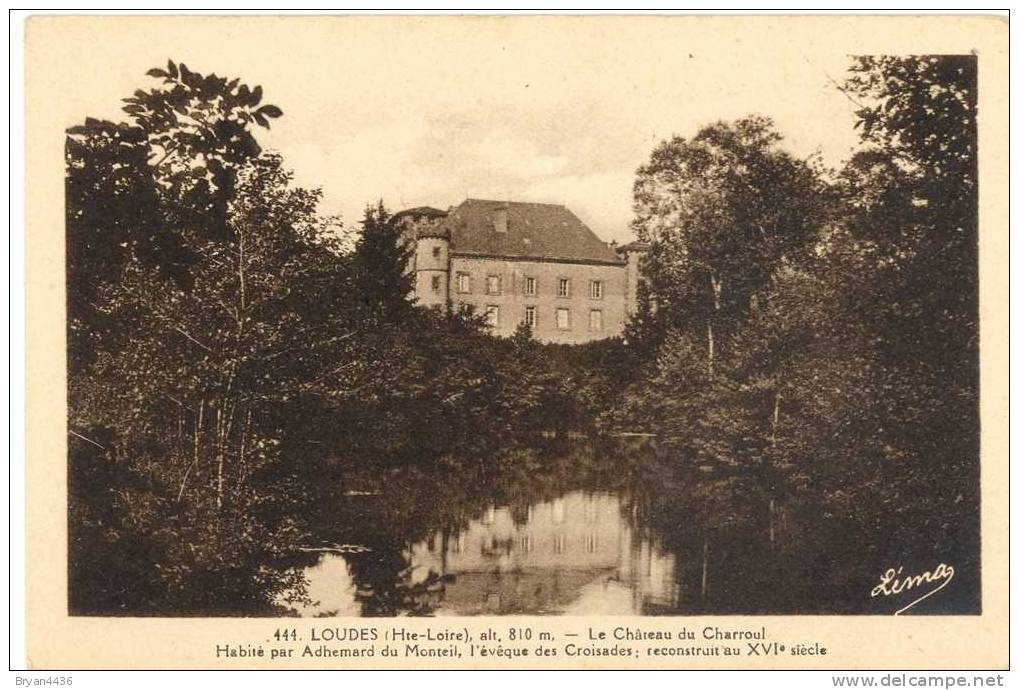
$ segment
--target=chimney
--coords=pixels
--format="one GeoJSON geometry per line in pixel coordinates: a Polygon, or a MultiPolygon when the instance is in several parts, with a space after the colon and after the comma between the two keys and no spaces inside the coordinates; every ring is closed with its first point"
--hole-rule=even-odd
{"type": "Polygon", "coordinates": [[[508,232],[508,207],[505,205],[501,205],[495,208],[493,221],[495,232],[504,234],[508,232]]]}

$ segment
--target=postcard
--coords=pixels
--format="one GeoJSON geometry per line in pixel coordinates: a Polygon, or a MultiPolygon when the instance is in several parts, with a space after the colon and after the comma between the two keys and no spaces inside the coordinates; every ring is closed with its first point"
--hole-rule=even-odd
{"type": "Polygon", "coordinates": [[[1008,666],[1008,272],[1008,23],[982,16],[91,16],[31,16],[26,27],[28,411],[27,504],[28,668],[39,669],[896,669],[1000,669],[1008,666]]]}

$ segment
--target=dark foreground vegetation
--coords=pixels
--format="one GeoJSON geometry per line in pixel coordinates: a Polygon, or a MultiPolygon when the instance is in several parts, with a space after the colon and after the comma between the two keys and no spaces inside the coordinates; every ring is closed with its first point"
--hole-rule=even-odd
{"type": "MultiPolygon", "coordinates": [[[[460,489],[428,510],[478,511],[470,496],[490,497],[537,476],[549,490],[588,471],[561,469],[575,455],[547,439],[646,434],[653,452],[617,453],[614,479],[641,497],[631,515],[684,555],[689,588],[706,611],[870,612],[870,590],[888,566],[916,573],[950,562],[958,575],[931,611],[979,612],[979,472],[975,61],[974,57],[860,58],[843,89],[858,106],[862,149],[839,171],[788,155],[770,121],[755,117],[707,126],[692,138],[664,141],[636,173],[634,231],[651,245],[639,310],[624,337],[580,347],[545,347],[522,331],[510,339],[492,339],[478,319],[420,309],[407,300],[406,256],[381,202],[368,208],[356,234],[318,212],[319,191],[297,188],[279,155],[261,150],[255,133],[283,114],[255,87],[174,64],[148,72],[155,84],[125,99],[126,122],[88,120],[67,132],[67,240],[69,416],[69,606],[72,613],[150,615],[272,614],[284,599],[302,597],[300,571],[284,568],[319,532],[325,509],[369,476],[381,487],[413,485],[428,497],[460,489]],[[775,599],[776,587],[803,592],[775,599]]],[[[428,520],[398,510],[372,532],[399,541],[428,520]]],[[[348,521],[354,537],[366,516],[354,511],[348,521]]]]}

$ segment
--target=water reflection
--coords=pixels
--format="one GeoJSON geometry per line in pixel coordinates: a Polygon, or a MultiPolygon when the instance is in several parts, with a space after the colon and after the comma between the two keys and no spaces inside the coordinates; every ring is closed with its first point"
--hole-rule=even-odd
{"type": "MultiPolygon", "coordinates": [[[[302,604],[279,599],[280,606],[302,616],[493,615],[639,615],[892,614],[896,603],[871,598],[876,573],[905,557],[881,549],[882,536],[860,522],[851,530],[802,497],[780,496],[754,473],[707,472],[675,455],[628,442],[569,443],[563,446],[513,446],[482,457],[444,459],[419,465],[343,472],[321,483],[321,495],[309,496],[307,520],[311,534],[307,552],[293,555],[280,566],[301,568],[308,582],[302,604]]],[[[940,597],[947,612],[969,611],[977,595],[961,581],[956,598],[940,597]]],[[[919,567],[935,556],[914,559],[919,567]]]]}
{"type": "MultiPolygon", "coordinates": [[[[675,557],[635,531],[631,513],[620,492],[573,490],[554,498],[513,505],[492,503],[460,528],[433,529],[424,538],[405,545],[400,556],[405,565],[396,575],[395,582],[403,601],[414,602],[389,613],[425,613],[435,615],[487,615],[542,614],[546,615],[641,614],[657,608],[674,609],[679,601],[675,557]]],[[[324,554],[305,571],[309,584],[309,597],[315,603],[295,609],[302,615],[375,615],[380,583],[371,581],[372,565],[381,554],[324,554]]]]}

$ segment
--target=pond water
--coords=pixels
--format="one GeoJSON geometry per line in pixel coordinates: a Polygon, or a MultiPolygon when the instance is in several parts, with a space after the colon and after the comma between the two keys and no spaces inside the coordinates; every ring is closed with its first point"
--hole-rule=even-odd
{"type": "MultiPolygon", "coordinates": [[[[304,573],[307,591],[276,600],[283,611],[299,616],[650,615],[840,613],[891,614],[901,602],[869,596],[888,563],[908,563],[899,552],[874,548],[887,541],[881,534],[826,517],[817,507],[776,494],[765,477],[718,468],[696,467],[675,456],[631,445],[574,443],[565,448],[519,448],[481,459],[463,459],[361,473],[342,472],[336,480],[323,480],[321,496],[309,497],[307,512],[313,533],[306,550],[284,565],[304,573]]],[[[940,598],[930,612],[971,612],[979,579],[940,598]]],[[[932,558],[923,553],[915,562],[921,567],[932,558]]]]}
{"type": "Polygon", "coordinates": [[[303,555],[289,567],[301,569],[308,583],[304,598],[279,601],[292,614],[309,616],[665,614],[694,609],[700,604],[701,561],[685,553],[686,537],[698,530],[652,506],[662,481],[641,481],[635,471],[640,448],[575,442],[556,447],[515,449],[487,461],[462,460],[423,467],[343,475],[340,487],[308,502],[315,534],[303,555]],[[665,519],[665,526],[648,519],[650,511],[665,519]]]}
{"type": "MultiPolygon", "coordinates": [[[[456,616],[518,614],[569,615],[596,614],[640,614],[652,607],[675,609],[681,595],[675,578],[676,556],[635,534],[622,496],[615,492],[572,490],[549,500],[535,500],[519,510],[492,502],[460,529],[432,529],[425,538],[405,545],[398,557],[407,563],[393,584],[400,591],[381,594],[391,599],[399,592],[406,601],[404,611],[456,616]]],[[[347,553],[322,552],[316,563],[307,568],[309,603],[295,607],[302,616],[334,615],[357,616],[366,614],[380,584],[373,581],[373,563],[380,562],[383,578],[392,553],[379,558],[375,551],[346,548],[347,553]]]]}

